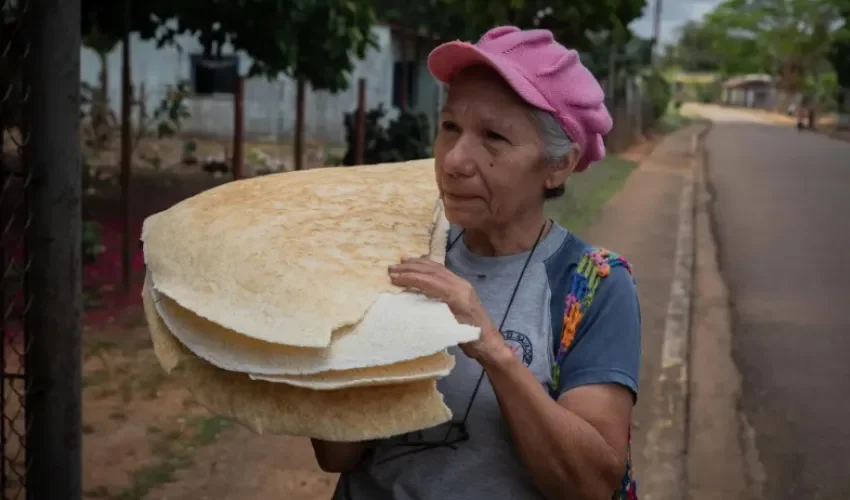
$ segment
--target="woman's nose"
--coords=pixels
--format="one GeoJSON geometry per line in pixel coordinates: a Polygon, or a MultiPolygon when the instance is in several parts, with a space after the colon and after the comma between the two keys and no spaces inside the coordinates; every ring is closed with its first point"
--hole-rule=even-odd
{"type": "Polygon", "coordinates": [[[474,175],[475,169],[475,160],[468,140],[461,137],[447,152],[443,162],[443,171],[449,175],[466,177],[474,175]]]}

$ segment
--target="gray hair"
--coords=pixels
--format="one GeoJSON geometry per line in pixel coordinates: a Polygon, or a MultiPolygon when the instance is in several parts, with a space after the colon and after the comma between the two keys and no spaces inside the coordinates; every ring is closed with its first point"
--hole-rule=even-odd
{"type": "MultiPolygon", "coordinates": [[[[544,158],[547,162],[558,163],[563,161],[574,148],[574,143],[565,132],[556,118],[550,113],[540,109],[535,108],[530,111],[533,118],[538,125],[538,132],[543,143],[544,153],[544,158]]],[[[562,196],[565,192],[565,185],[563,184],[555,188],[544,190],[544,199],[553,199],[562,196]]]]}

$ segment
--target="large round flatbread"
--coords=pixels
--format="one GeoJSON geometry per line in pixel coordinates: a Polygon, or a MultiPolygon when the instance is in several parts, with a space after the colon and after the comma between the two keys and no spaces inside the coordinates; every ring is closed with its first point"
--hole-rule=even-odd
{"type": "Polygon", "coordinates": [[[431,355],[390,365],[337,371],[331,371],[307,375],[263,375],[249,374],[251,379],[286,384],[313,390],[335,390],[356,387],[387,385],[414,382],[422,380],[431,380],[447,376],[454,366],[454,356],[444,351],[431,355]]]}
{"type": "Polygon", "coordinates": [[[431,380],[388,386],[345,389],[333,391],[315,391],[278,383],[251,380],[247,375],[220,370],[193,355],[172,336],[158,315],[150,293],[146,286],[143,292],[144,311],[151,333],[155,352],[163,369],[177,377],[188,387],[197,401],[212,412],[240,423],[259,434],[284,434],[344,442],[379,439],[436,426],[449,420],[452,416],[436,386],[436,382],[431,380]]]}
{"type": "MultiPolygon", "coordinates": [[[[151,281],[149,272],[146,282],[155,300],[157,311],[170,331],[194,354],[222,369],[265,376],[308,375],[331,371],[345,371],[375,367],[374,371],[365,374],[374,381],[389,377],[382,367],[437,354],[451,346],[476,340],[480,334],[480,328],[458,323],[446,304],[414,293],[381,294],[360,323],[336,334],[328,348],[295,347],[270,343],[244,336],[205,319],[182,307],[169,297],[159,292],[151,281]]],[[[433,376],[443,376],[452,368],[444,363],[433,376]]],[[[423,371],[416,368],[409,376],[423,371]]],[[[399,367],[393,372],[399,375],[399,367]]]]}
{"type": "Polygon", "coordinates": [[[446,233],[433,230],[443,218],[431,159],[403,163],[352,167],[324,168],[273,175],[233,182],[205,191],[145,220],[142,233],[145,260],[158,290],[198,315],[249,337],[273,343],[307,347],[327,347],[336,329],[356,324],[382,292],[398,293],[402,290],[390,283],[386,268],[406,256],[430,255],[435,261],[444,262],[446,233]]]}

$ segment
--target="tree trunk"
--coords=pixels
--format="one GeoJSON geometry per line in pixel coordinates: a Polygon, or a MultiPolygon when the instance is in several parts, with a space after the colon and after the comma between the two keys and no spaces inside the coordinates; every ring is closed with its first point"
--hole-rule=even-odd
{"type": "Polygon", "coordinates": [[[132,85],[131,72],[130,29],[130,0],[124,0],[124,13],[125,31],[122,43],[122,83],[121,126],[121,145],[120,176],[121,198],[122,240],[122,284],[125,292],[130,292],[132,288],[132,252],[134,248],[131,235],[131,192],[132,144],[131,127],[132,85]]]}
{"type": "Polygon", "coordinates": [[[105,146],[110,133],[109,106],[109,97],[108,56],[108,52],[97,51],[97,55],[100,62],[100,69],[98,77],[98,87],[95,91],[92,97],[90,118],[92,130],[94,137],[95,146],[101,148],[105,146]]]}

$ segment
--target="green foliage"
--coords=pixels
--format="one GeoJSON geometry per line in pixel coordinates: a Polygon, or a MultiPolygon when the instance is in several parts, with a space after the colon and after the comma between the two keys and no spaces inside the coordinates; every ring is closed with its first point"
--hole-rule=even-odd
{"type": "Polygon", "coordinates": [[[591,48],[582,53],[582,61],[594,75],[600,80],[609,78],[610,56],[612,50],[617,50],[615,61],[616,83],[618,98],[625,92],[625,77],[637,75],[652,62],[653,41],[635,36],[630,32],[622,32],[610,31],[597,33],[587,34],[591,43],[591,48]],[[616,43],[612,43],[612,37],[616,37],[616,43]]]}
{"type": "MultiPolygon", "coordinates": [[[[154,39],[161,45],[174,43],[178,34],[194,35],[202,45],[205,57],[220,58],[227,43],[253,60],[249,75],[264,75],[272,78],[282,74],[305,79],[314,89],[335,92],[346,89],[348,84],[347,74],[353,69],[355,57],[364,57],[367,49],[374,44],[371,31],[375,18],[373,3],[369,0],[153,0],[145,2],[133,1],[131,30],[138,31],[142,39],[154,39]]],[[[96,32],[101,36],[120,39],[124,31],[124,2],[113,0],[82,0],[82,30],[85,38],[96,32]]]]}
{"type": "Polygon", "coordinates": [[[101,224],[93,220],[84,220],[82,227],[82,250],[83,264],[91,264],[95,263],[97,259],[104,251],[102,243],[102,228],[101,224]]]}
{"type": "Polygon", "coordinates": [[[751,73],[768,73],[780,76],[783,86],[790,90],[801,90],[805,80],[804,76],[820,69],[826,57],[837,26],[835,21],[848,6],[848,0],[725,0],[700,22],[690,22],[683,27],[679,41],[664,54],[665,65],[678,67],[686,71],[698,72],[709,71],[727,76],[751,73]]]}
{"type": "Polygon", "coordinates": [[[653,122],[661,118],[666,112],[672,100],[673,94],[670,82],[665,78],[663,74],[655,70],[652,70],[644,76],[642,81],[643,89],[647,96],[651,104],[652,120],[653,122]]]}
{"type": "Polygon", "coordinates": [[[846,89],[850,89],[850,13],[848,13],[844,28],[836,34],[831,44],[828,54],[828,58],[837,76],[838,85],[846,89]]]}
{"type": "Polygon", "coordinates": [[[459,39],[475,41],[491,27],[508,24],[526,28],[541,28],[551,30],[558,41],[571,48],[584,51],[593,47],[589,34],[597,32],[619,30],[628,32],[627,26],[634,20],[641,17],[647,4],[646,0],[510,0],[497,2],[486,0],[423,0],[419,2],[400,2],[393,0],[377,0],[376,5],[382,21],[401,25],[436,35],[443,40],[459,39]]]}
{"type": "Polygon", "coordinates": [[[695,85],[694,88],[697,100],[702,103],[711,103],[716,102],[721,98],[722,92],[722,86],[716,83],[695,85]]]}
{"type": "Polygon", "coordinates": [[[186,98],[190,92],[190,82],[186,81],[182,81],[175,85],[169,85],[166,90],[166,94],[154,111],[153,120],[156,130],[157,137],[161,138],[166,137],[173,137],[179,131],[182,121],[190,117],[190,113],[185,101],[186,98]]]}
{"type": "Polygon", "coordinates": [[[679,39],[676,44],[666,48],[663,58],[663,65],[667,67],[675,67],[688,72],[712,72],[728,76],[731,75],[769,72],[771,68],[771,60],[768,54],[761,50],[758,39],[730,29],[717,19],[709,17],[704,22],[690,21],[681,28],[679,39]]]}
{"type": "MultiPolygon", "coordinates": [[[[405,161],[432,157],[428,118],[424,114],[407,111],[401,111],[397,117],[390,122],[388,126],[383,125],[387,111],[381,105],[366,112],[365,119],[364,135],[365,139],[364,164],[373,164],[405,161]]],[[[356,111],[344,115],[344,124],[346,131],[347,150],[343,160],[343,165],[356,165],[356,144],[357,136],[356,111]]]]}
{"type": "MultiPolygon", "coordinates": [[[[125,31],[125,0],[81,0],[81,31],[84,43],[97,52],[107,47],[114,47],[122,38],[125,31]]],[[[143,2],[136,0],[131,2],[130,32],[137,32],[144,40],[153,38],[162,18],[155,16],[173,9],[173,5],[177,0],[147,0],[143,2]]]]}
{"type": "MultiPolygon", "coordinates": [[[[102,254],[104,250],[102,243],[102,226],[96,221],[87,219],[84,213],[84,219],[82,222],[82,249],[81,251],[83,264],[91,264],[95,262],[100,254],[102,254]]],[[[92,183],[93,179],[90,166],[84,158],[81,166],[82,184],[83,193],[89,192],[93,188],[92,183]]]]}

